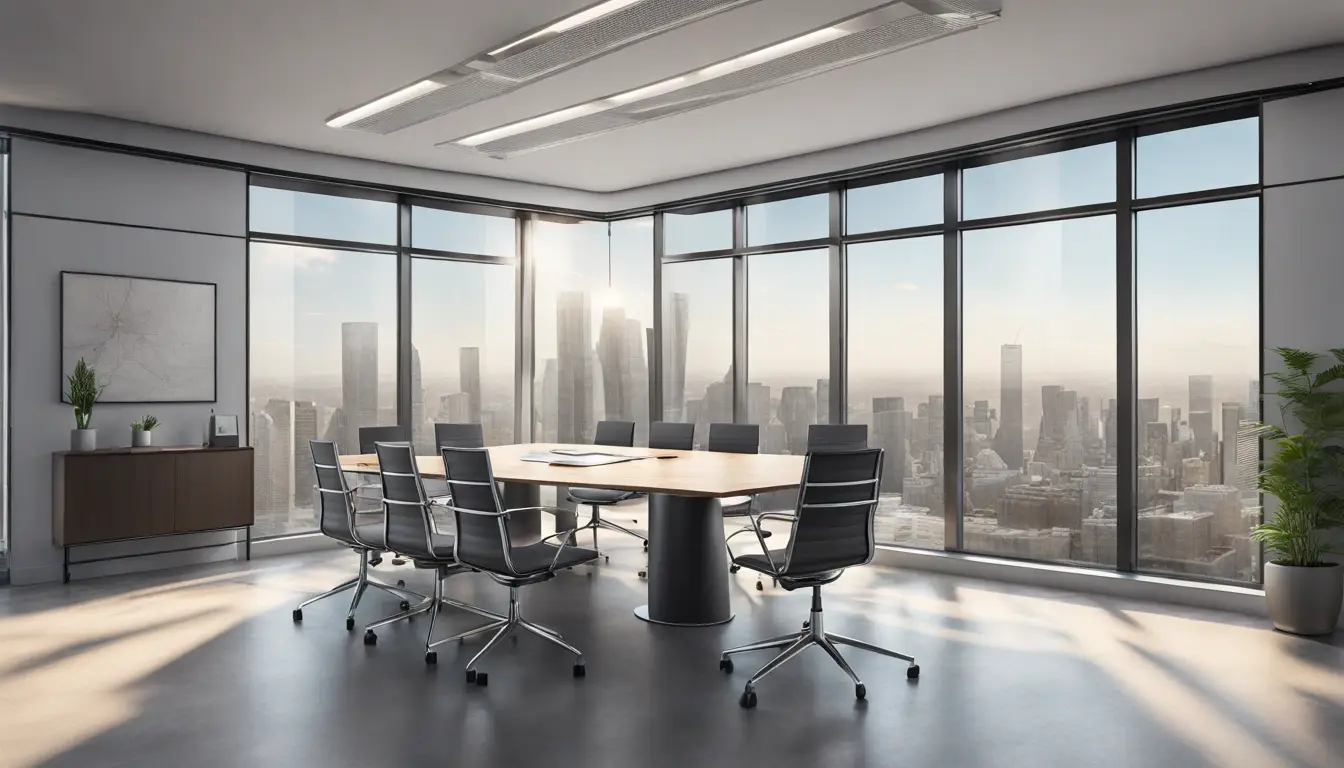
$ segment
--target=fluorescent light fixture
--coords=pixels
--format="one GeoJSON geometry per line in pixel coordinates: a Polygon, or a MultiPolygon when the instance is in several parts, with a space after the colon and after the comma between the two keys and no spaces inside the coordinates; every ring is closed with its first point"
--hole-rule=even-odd
{"type": "Polygon", "coordinates": [[[487,52],[491,56],[497,56],[528,41],[550,34],[558,34],[588,22],[610,14],[642,0],[607,0],[607,1],[578,12],[497,49],[487,52]]]}
{"type": "Polygon", "coordinates": [[[400,105],[445,87],[445,85],[432,80],[426,79],[386,95],[364,105],[340,114],[328,120],[326,124],[334,128],[342,128],[349,124],[400,105]]]}
{"type": "Polygon", "coordinates": [[[821,28],[665,80],[439,144],[467,146],[492,157],[505,158],[712,105],[977,28],[1000,18],[1000,0],[892,0],[821,28]]]}
{"type": "Polygon", "coordinates": [[[458,140],[457,143],[467,146],[476,146],[487,142],[560,123],[600,111],[602,107],[592,103],[578,105],[483,132],[458,140]]]}

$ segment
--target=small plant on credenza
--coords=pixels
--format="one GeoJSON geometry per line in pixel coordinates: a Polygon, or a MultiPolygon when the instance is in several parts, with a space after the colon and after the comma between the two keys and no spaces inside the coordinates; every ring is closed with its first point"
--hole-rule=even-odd
{"type": "Polygon", "coordinates": [[[71,374],[67,376],[67,390],[64,397],[72,404],[77,428],[71,431],[71,451],[90,451],[96,449],[96,430],[90,427],[92,410],[102,393],[104,387],[99,385],[96,372],[84,359],[80,357],[71,374]]]}
{"type": "Polygon", "coordinates": [[[148,447],[152,445],[152,430],[159,425],[159,421],[156,416],[150,414],[145,416],[142,420],[132,423],[132,447],[148,447]]]}

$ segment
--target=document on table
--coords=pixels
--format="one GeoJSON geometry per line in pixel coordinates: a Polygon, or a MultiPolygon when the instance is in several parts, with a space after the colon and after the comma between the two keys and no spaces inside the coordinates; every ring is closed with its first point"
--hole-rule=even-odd
{"type": "Polygon", "coordinates": [[[569,450],[570,451],[547,451],[531,453],[523,456],[520,460],[562,466],[572,466],[579,467],[604,465],[644,459],[644,456],[633,456],[595,452],[581,452],[569,450]]]}

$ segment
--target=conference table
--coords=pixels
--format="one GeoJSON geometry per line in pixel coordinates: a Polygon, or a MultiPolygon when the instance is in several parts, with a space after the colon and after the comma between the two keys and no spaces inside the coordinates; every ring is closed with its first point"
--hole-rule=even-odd
{"type": "MultiPolygon", "coordinates": [[[[725,623],[733,618],[729,597],[728,566],[724,544],[725,531],[719,499],[798,488],[805,458],[796,456],[537,443],[488,447],[495,478],[503,484],[503,501],[506,508],[538,506],[541,486],[562,486],[559,498],[565,498],[563,487],[591,487],[640,492],[648,495],[649,522],[648,603],[634,610],[637,617],[653,623],[682,626],[704,626],[725,623]],[[523,460],[524,456],[555,450],[590,451],[641,457],[637,460],[594,466],[567,466],[523,460]]],[[[378,468],[376,454],[342,456],[343,472],[376,475],[378,468]]],[[[509,531],[515,536],[540,533],[540,512],[512,514],[509,531]]],[[[440,456],[418,456],[417,465],[424,478],[446,477],[440,456]]],[[[573,528],[558,517],[557,530],[573,528]]]]}

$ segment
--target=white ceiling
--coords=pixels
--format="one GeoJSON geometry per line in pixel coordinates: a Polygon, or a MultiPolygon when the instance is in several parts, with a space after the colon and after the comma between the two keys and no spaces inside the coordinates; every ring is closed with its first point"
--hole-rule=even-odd
{"type": "Polygon", "coordinates": [[[988,27],[716,106],[503,161],[433,144],[644,84],[802,32],[873,5],[879,0],[763,0],[627,48],[504,96],[385,137],[326,128],[326,117],[480,52],[589,4],[583,0],[0,0],[0,103],[85,112],[342,155],[602,192],[622,190],[888,136],[1063,95],[1304,48],[1344,41],[1344,0],[1004,0],[1004,18],[988,27]]]}

